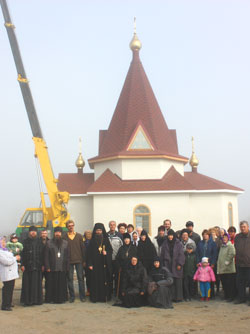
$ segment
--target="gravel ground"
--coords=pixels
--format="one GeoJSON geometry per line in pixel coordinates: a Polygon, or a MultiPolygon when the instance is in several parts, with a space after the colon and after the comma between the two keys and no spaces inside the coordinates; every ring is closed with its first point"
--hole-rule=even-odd
{"type": "Polygon", "coordinates": [[[227,333],[245,334],[249,331],[250,325],[250,307],[246,305],[236,305],[222,301],[218,299],[207,302],[193,301],[174,304],[174,309],[168,310],[157,309],[149,307],[145,307],[137,309],[126,309],[112,306],[112,302],[106,303],[98,303],[94,304],[89,302],[82,303],[77,299],[73,304],[67,303],[59,305],[49,304],[45,304],[40,306],[26,307],[21,306],[19,302],[21,285],[21,280],[17,279],[14,295],[14,302],[15,306],[12,312],[0,312],[1,333],[17,331],[20,334],[29,334],[58,333],[62,334],[75,333],[117,333],[121,334],[130,333],[151,333],[160,334],[164,333],[173,334],[199,332],[205,334],[212,333],[229,334],[227,333]]]}

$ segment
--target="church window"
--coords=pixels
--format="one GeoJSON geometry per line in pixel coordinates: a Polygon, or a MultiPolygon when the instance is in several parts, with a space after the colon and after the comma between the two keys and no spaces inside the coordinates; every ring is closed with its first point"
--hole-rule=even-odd
{"type": "Polygon", "coordinates": [[[128,147],[128,150],[154,150],[153,146],[151,144],[149,139],[146,134],[141,125],[139,125],[133,137],[132,138],[128,147]]]}
{"type": "Polygon", "coordinates": [[[150,234],[151,234],[151,214],[149,209],[147,206],[140,204],[134,210],[134,224],[135,228],[137,227],[141,227],[145,230],[150,234]]]}
{"type": "Polygon", "coordinates": [[[228,205],[228,219],[229,227],[232,226],[233,226],[233,206],[231,202],[229,202],[228,205]]]}

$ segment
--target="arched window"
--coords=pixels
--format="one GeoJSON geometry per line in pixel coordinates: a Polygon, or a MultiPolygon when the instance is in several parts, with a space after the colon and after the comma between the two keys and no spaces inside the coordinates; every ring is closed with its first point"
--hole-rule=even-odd
{"type": "Polygon", "coordinates": [[[233,206],[231,202],[229,202],[228,205],[228,219],[229,227],[232,226],[233,226],[233,206]]]}
{"type": "Polygon", "coordinates": [[[151,214],[149,209],[147,206],[140,204],[134,210],[134,224],[135,228],[137,227],[141,227],[145,230],[150,234],[151,234],[151,214]]]}

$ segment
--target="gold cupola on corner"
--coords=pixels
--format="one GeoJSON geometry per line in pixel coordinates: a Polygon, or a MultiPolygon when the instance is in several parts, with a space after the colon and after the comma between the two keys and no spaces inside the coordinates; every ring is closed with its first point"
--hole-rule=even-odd
{"type": "Polygon", "coordinates": [[[84,165],[85,167],[85,162],[82,156],[82,141],[80,137],[79,140],[79,154],[77,159],[75,163],[76,166],[78,170],[78,173],[82,173],[83,171],[84,165]]]}
{"type": "Polygon", "coordinates": [[[139,51],[141,49],[142,45],[142,44],[138,38],[137,36],[136,29],[136,18],[134,18],[134,35],[129,45],[131,50],[134,51],[139,51]]]}
{"type": "Polygon", "coordinates": [[[197,172],[197,168],[199,164],[199,161],[197,157],[196,156],[194,149],[194,137],[192,137],[192,155],[189,161],[189,163],[192,168],[192,172],[197,172]]]}

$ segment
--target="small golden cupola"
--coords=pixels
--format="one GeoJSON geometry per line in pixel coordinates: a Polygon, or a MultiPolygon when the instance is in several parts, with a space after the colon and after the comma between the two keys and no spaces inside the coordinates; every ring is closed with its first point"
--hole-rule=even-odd
{"type": "Polygon", "coordinates": [[[76,166],[78,170],[78,173],[82,173],[83,171],[84,165],[85,167],[85,162],[82,156],[82,141],[80,137],[79,140],[79,154],[77,159],[75,163],[76,166]]]}
{"type": "Polygon", "coordinates": [[[131,50],[134,52],[135,51],[139,51],[141,49],[142,45],[142,44],[138,38],[137,36],[136,29],[136,18],[134,18],[134,35],[129,45],[131,50]]]}
{"type": "Polygon", "coordinates": [[[192,168],[192,172],[197,172],[197,168],[199,164],[199,161],[197,157],[196,156],[194,149],[194,137],[192,137],[192,155],[189,161],[189,163],[192,168]]]}

